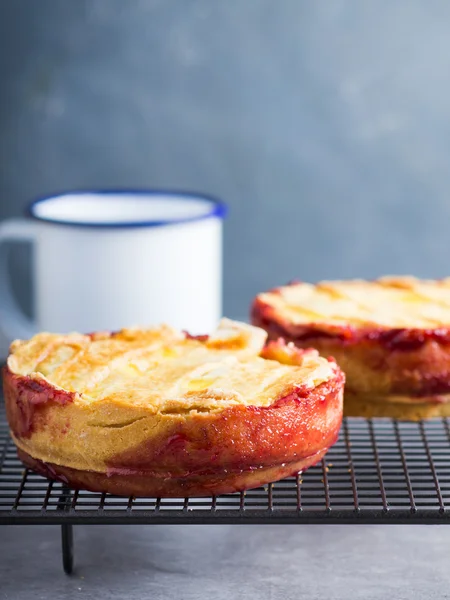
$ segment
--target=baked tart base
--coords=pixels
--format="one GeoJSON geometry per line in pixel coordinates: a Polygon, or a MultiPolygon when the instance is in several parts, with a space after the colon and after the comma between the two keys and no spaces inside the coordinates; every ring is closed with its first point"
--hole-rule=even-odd
{"type": "Polygon", "coordinates": [[[252,304],[252,323],[267,330],[270,340],[282,338],[300,348],[315,347],[323,357],[332,355],[346,375],[344,415],[367,417],[390,417],[407,420],[417,420],[450,414],[448,399],[450,395],[450,279],[434,281],[419,280],[412,277],[385,277],[374,281],[331,281],[315,284],[295,283],[258,295],[252,304]]]}
{"type": "Polygon", "coordinates": [[[225,320],[214,334],[198,338],[164,327],[151,330],[125,330],[115,333],[55,335],[42,333],[26,342],[14,342],[3,375],[6,410],[13,438],[23,462],[37,472],[74,488],[132,496],[172,497],[207,496],[249,489],[291,475],[316,463],[337,439],[342,419],[344,375],[332,359],[324,359],[314,350],[303,350],[281,343],[265,345],[267,333],[255,327],[225,320]]]}
{"type": "Polygon", "coordinates": [[[156,475],[145,471],[137,472],[129,471],[106,473],[79,470],[37,460],[18,448],[18,456],[27,467],[49,479],[60,481],[69,487],[75,489],[82,489],[94,492],[104,492],[122,496],[147,497],[201,497],[238,492],[259,487],[266,484],[298,473],[319,462],[326,453],[327,449],[322,450],[309,457],[280,466],[268,467],[254,466],[245,471],[238,471],[234,472],[224,471],[215,474],[193,475],[181,477],[172,477],[168,475],[156,475]]]}

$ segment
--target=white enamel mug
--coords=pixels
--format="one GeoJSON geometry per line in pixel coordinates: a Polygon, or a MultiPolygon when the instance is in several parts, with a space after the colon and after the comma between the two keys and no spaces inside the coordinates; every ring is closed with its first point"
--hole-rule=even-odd
{"type": "Polygon", "coordinates": [[[222,221],[226,211],[225,205],[207,196],[188,193],[149,191],[96,191],[67,193],[37,200],[29,206],[27,219],[11,219],[0,223],[0,330],[8,343],[15,338],[27,339],[37,331],[57,332],[111,330],[132,326],[149,326],[165,323],[196,333],[205,333],[214,329],[221,315],[222,275],[222,221]],[[33,246],[34,282],[35,291],[34,308],[35,320],[31,321],[21,312],[13,297],[7,270],[7,241],[31,241],[33,246]]]}

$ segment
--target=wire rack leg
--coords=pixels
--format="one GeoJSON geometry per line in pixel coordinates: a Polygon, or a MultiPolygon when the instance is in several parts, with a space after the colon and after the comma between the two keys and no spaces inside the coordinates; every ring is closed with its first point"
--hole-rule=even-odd
{"type": "Polygon", "coordinates": [[[73,529],[71,524],[62,524],[61,527],[62,555],[63,563],[63,567],[66,574],[70,575],[73,570],[73,529]]]}
{"type": "MultiPolygon", "coordinates": [[[[64,572],[69,575],[72,573],[73,569],[74,556],[73,551],[73,528],[71,524],[62,523],[61,528],[62,557],[64,572]]],[[[58,508],[62,510],[69,510],[71,503],[71,494],[70,489],[63,487],[62,493],[58,502],[58,508]]]]}

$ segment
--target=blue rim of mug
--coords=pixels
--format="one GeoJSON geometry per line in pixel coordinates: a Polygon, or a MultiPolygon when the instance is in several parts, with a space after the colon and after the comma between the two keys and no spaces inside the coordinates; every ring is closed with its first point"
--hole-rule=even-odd
{"type": "Polygon", "coordinates": [[[157,227],[180,224],[199,221],[214,217],[222,219],[227,216],[228,208],[226,204],[210,195],[195,192],[160,189],[109,189],[95,190],[86,189],[82,190],[71,190],[40,197],[31,202],[24,213],[32,218],[45,223],[85,228],[113,229],[122,228],[157,227]],[[104,222],[84,222],[50,218],[37,215],[35,211],[36,206],[47,201],[60,199],[70,195],[81,195],[115,196],[126,195],[140,197],[164,196],[174,199],[196,200],[208,202],[211,206],[210,210],[204,214],[196,216],[174,219],[104,222]]]}

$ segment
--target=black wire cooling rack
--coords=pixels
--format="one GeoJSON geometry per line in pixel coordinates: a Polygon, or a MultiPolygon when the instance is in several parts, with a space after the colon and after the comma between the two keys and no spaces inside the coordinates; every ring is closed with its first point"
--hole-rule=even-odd
{"type": "Polygon", "coordinates": [[[294,524],[333,523],[337,524],[364,523],[450,523],[450,422],[446,419],[436,419],[420,423],[400,422],[389,419],[370,420],[349,418],[344,420],[338,441],[319,464],[303,473],[250,491],[207,498],[164,499],[160,498],[124,498],[112,495],[69,490],[58,483],[50,482],[26,468],[20,462],[10,437],[2,405],[0,403],[0,524],[56,524],[62,526],[63,564],[67,573],[72,571],[72,524],[202,524],[287,523],[294,524]]]}

